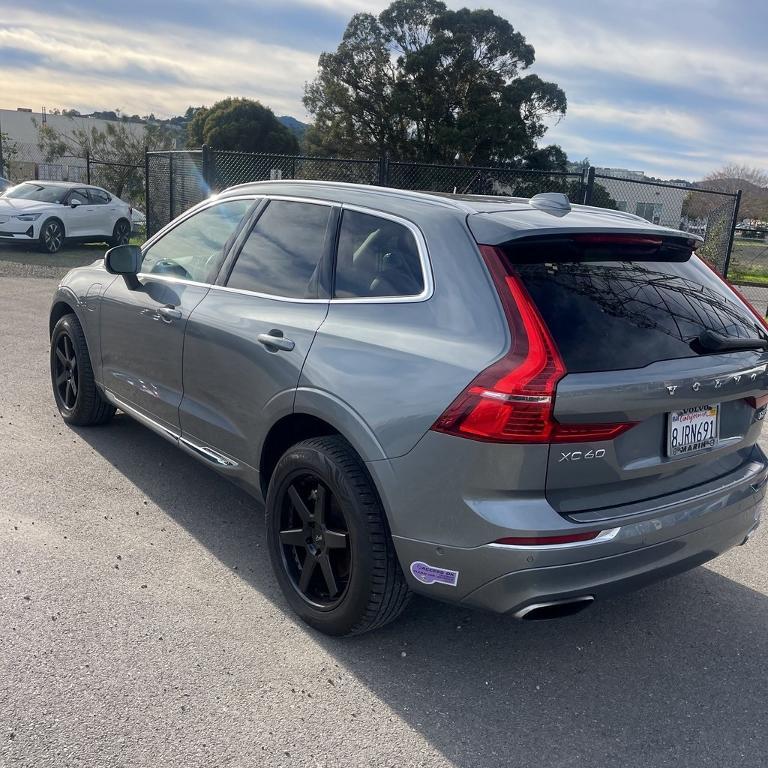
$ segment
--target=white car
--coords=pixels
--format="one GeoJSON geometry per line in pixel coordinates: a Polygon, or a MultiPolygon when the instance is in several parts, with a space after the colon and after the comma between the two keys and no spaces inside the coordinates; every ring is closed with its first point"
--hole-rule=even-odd
{"type": "Polygon", "coordinates": [[[82,242],[106,242],[113,246],[129,242],[132,228],[132,209],[128,204],[99,187],[69,182],[41,181],[26,181],[7,190],[0,198],[0,242],[36,242],[44,252],[53,253],[58,252],[66,240],[76,240],[82,242]]]}

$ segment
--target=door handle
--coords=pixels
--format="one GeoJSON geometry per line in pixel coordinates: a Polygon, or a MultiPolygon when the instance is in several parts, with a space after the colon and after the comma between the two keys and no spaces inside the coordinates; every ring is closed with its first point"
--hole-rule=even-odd
{"type": "Polygon", "coordinates": [[[283,332],[273,328],[269,333],[262,333],[257,335],[257,340],[271,351],[275,351],[279,350],[286,351],[292,351],[295,347],[295,341],[283,337],[283,332]]]}
{"type": "Polygon", "coordinates": [[[165,306],[158,308],[157,312],[163,321],[169,323],[174,319],[181,319],[182,315],[182,311],[171,306],[165,306]]]}

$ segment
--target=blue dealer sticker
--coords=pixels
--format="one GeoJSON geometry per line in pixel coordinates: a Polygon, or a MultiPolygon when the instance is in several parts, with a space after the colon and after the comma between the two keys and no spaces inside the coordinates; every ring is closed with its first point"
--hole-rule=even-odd
{"type": "Polygon", "coordinates": [[[411,564],[410,569],[413,576],[419,581],[424,584],[428,584],[440,583],[455,587],[458,581],[459,572],[457,571],[435,567],[421,561],[416,561],[411,564]]]}

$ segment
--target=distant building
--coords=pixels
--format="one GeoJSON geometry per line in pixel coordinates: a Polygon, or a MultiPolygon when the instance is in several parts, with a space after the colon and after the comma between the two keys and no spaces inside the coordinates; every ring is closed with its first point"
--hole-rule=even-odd
{"type": "Polygon", "coordinates": [[[689,194],[687,190],[670,187],[663,187],[642,182],[657,182],[658,180],[648,178],[644,172],[617,168],[596,168],[597,175],[611,177],[595,179],[615,201],[618,209],[640,216],[654,223],[677,229],[681,228],[683,217],[682,209],[685,198],[689,194]]]}
{"type": "Polygon", "coordinates": [[[145,124],[126,121],[114,121],[84,116],[69,116],[39,112],[34,112],[26,107],[16,109],[0,109],[0,131],[8,138],[2,153],[5,169],[12,181],[34,178],[50,180],[79,181],[86,182],[86,162],[84,158],[67,156],[48,162],[39,147],[39,127],[46,124],[63,133],[70,133],[78,129],[90,130],[94,127],[103,132],[109,123],[125,125],[127,129],[139,136],[144,134],[145,124]]]}

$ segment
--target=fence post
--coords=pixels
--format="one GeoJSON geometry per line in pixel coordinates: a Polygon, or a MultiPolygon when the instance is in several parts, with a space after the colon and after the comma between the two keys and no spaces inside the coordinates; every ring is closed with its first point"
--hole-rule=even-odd
{"type": "Polygon", "coordinates": [[[202,151],[202,172],[204,184],[206,185],[208,194],[212,189],[213,184],[212,173],[212,166],[210,152],[210,148],[207,144],[203,144],[201,149],[202,151]]]}
{"type": "Polygon", "coordinates": [[[583,204],[587,205],[591,205],[593,194],[595,179],[595,167],[590,165],[588,172],[586,187],[584,191],[584,197],[583,204]]]}
{"type": "Polygon", "coordinates": [[[150,192],[149,173],[150,169],[149,156],[149,151],[147,146],[144,146],[144,152],[145,162],[144,166],[145,180],[145,199],[144,203],[145,207],[145,219],[146,237],[149,238],[151,234],[150,219],[150,192]]]}
{"type": "Polygon", "coordinates": [[[169,220],[173,220],[175,218],[174,207],[174,202],[173,169],[173,152],[169,152],[169,220]]]}
{"type": "Polygon", "coordinates": [[[387,186],[389,179],[389,158],[387,153],[383,153],[379,158],[378,167],[378,174],[377,185],[382,186],[387,186]]]}
{"type": "Polygon", "coordinates": [[[736,227],[738,222],[738,216],[742,194],[742,189],[737,189],[735,196],[735,200],[731,228],[723,269],[723,277],[727,278],[728,274],[736,227]]]}
{"type": "Polygon", "coordinates": [[[91,183],[91,179],[90,156],[90,152],[86,149],[86,181],[89,186],[91,183]]]}

